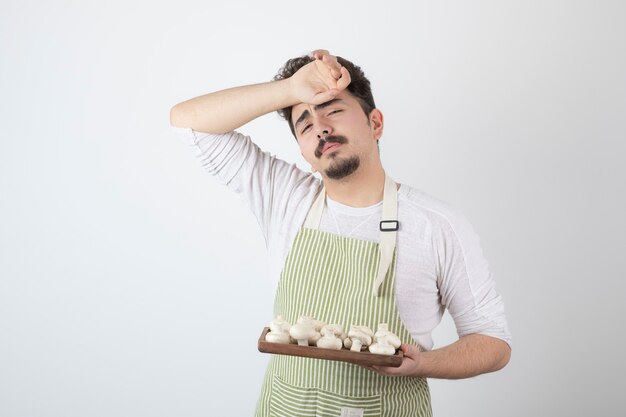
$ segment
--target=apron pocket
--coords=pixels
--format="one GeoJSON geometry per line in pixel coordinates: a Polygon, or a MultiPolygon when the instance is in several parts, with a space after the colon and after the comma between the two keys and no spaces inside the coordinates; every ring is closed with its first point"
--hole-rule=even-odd
{"type": "Polygon", "coordinates": [[[327,391],[295,386],[283,381],[278,376],[274,375],[270,403],[270,417],[292,416],[305,417],[335,417],[346,416],[379,417],[381,413],[381,395],[375,395],[363,397],[353,397],[340,395],[327,391]]]}

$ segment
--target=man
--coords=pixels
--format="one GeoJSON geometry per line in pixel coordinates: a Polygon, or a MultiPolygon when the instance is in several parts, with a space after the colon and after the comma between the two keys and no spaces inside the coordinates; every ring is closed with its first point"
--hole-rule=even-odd
{"type": "Polygon", "coordinates": [[[263,231],[278,280],[274,311],[292,323],[303,313],[329,323],[366,325],[375,330],[383,322],[401,338],[404,357],[401,367],[360,367],[352,364],[279,355],[272,356],[257,409],[257,415],[319,415],[323,410],[331,415],[379,415],[400,416],[431,415],[430,398],[426,378],[465,378],[500,369],[510,361],[510,338],[500,297],[497,293],[476,235],[464,217],[443,203],[414,188],[393,182],[382,167],[377,143],[383,135],[384,118],[375,106],[369,82],[359,67],[322,49],[287,62],[273,82],[227,89],[188,100],[171,108],[171,125],[188,129],[207,169],[248,201],[263,231]],[[319,172],[323,181],[259,150],[247,137],[233,131],[244,124],[271,111],[278,111],[288,122],[302,154],[313,172],[319,172]],[[433,350],[432,331],[440,321],[445,307],[452,313],[460,339],[448,346],[433,350]]]}

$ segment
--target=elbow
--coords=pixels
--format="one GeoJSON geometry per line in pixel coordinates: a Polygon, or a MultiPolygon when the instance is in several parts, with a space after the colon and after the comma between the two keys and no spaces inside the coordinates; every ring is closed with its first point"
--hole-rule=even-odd
{"type": "Polygon", "coordinates": [[[501,342],[500,354],[497,362],[494,367],[493,371],[497,371],[502,369],[509,363],[511,356],[511,348],[509,344],[503,341],[499,341],[501,342]]]}
{"type": "Polygon", "coordinates": [[[184,127],[181,119],[182,119],[180,110],[179,109],[177,104],[170,109],[170,125],[174,127],[184,127]]]}
{"type": "Polygon", "coordinates": [[[170,109],[170,122],[171,126],[175,127],[184,128],[192,128],[194,115],[193,110],[185,109],[184,102],[177,104],[170,109]]]}

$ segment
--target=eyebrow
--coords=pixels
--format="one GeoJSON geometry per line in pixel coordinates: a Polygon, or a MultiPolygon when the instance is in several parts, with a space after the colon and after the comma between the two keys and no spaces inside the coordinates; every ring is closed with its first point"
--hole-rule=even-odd
{"type": "MultiPolygon", "coordinates": [[[[338,102],[342,102],[343,100],[339,98],[336,98],[331,100],[314,106],[314,110],[317,111],[338,102]]],[[[306,118],[310,116],[310,112],[306,109],[300,116],[297,120],[294,125],[294,128],[297,128],[298,125],[303,122],[306,118]]]]}

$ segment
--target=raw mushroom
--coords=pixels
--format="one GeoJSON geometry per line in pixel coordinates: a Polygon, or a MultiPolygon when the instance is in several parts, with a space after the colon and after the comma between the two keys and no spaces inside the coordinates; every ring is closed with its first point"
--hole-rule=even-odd
{"type": "Polygon", "coordinates": [[[314,318],[309,316],[300,316],[297,321],[297,323],[309,323],[313,327],[315,331],[320,332],[321,328],[325,326],[325,323],[314,318]]]}
{"type": "Polygon", "coordinates": [[[306,324],[310,326],[314,330],[315,334],[309,338],[309,343],[315,344],[321,338],[320,329],[326,324],[321,321],[315,319],[315,318],[307,316],[302,316],[297,320],[297,324],[306,324]]]}
{"type": "Polygon", "coordinates": [[[317,347],[337,350],[341,350],[343,344],[341,339],[336,336],[334,332],[328,331],[316,342],[317,347]]]}
{"type": "Polygon", "coordinates": [[[339,338],[343,340],[348,336],[344,333],[342,325],[336,324],[329,324],[324,326],[323,326],[320,331],[321,335],[324,336],[327,332],[331,332],[339,338]]]}
{"type": "Polygon", "coordinates": [[[265,340],[271,343],[277,343],[290,344],[290,339],[289,330],[291,326],[283,317],[279,315],[279,316],[270,323],[270,329],[271,331],[266,334],[265,340]]]}
{"type": "Polygon", "coordinates": [[[297,341],[299,346],[308,346],[310,341],[317,341],[320,337],[320,333],[316,332],[310,323],[304,322],[306,323],[298,323],[292,326],[291,327],[289,333],[292,338],[297,341]]]}
{"type": "Polygon", "coordinates": [[[325,325],[321,330],[322,337],[316,343],[318,347],[339,350],[341,349],[343,344],[342,341],[344,335],[343,332],[343,328],[339,325],[325,325]]]}
{"type": "Polygon", "coordinates": [[[290,342],[290,334],[286,332],[268,332],[266,335],[265,340],[268,342],[272,343],[276,343],[289,344],[290,342]]]}
{"type": "Polygon", "coordinates": [[[270,328],[272,332],[286,332],[288,333],[291,326],[283,317],[282,315],[278,315],[270,324],[270,328]]]}
{"type": "Polygon", "coordinates": [[[374,336],[375,343],[372,344],[369,348],[369,352],[376,354],[391,355],[395,354],[396,349],[400,348],[401,342],[398,336],[388,330],[388,325],[385,323],[380,323],[378,329],[378,330],[374,336]]]}
{"type": "MultiPolygon", "coordinates": [[[[360,352],[362,347],[366,347],[371,344],[373,332],[366,326],[352,326],[348,334],[348,341],[346,347],[350,346],[350,350],[356,352],[360,352]]],[[[343,342],[346,343],[346,341],[343,342]]]]}
{"type": "Polygon", "coordinates": [[[343,342],[344,346],[348,349],[350,349],[352,345],[352,342],[350,338],[349,337],[345,337],[343,340],[343,342]]]}
{"type": "Polygon", "coordinates": [[[377,342],[369,346],[369,351],[374,354],[387,355],[392,355],[396,352],[396,348],[384,341],[377,342]]]}
{"type": "Polygon", "coordinates": [[[378,330],[374,336],[374,342],[378,342],[382,340],[387,340],[389,344],[395,347],[396,349],[400,347],[401,341],[399,337],[393,333],[389,331],[387,323],[380,323],[378,329],[378,330]]]}

